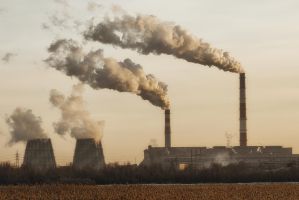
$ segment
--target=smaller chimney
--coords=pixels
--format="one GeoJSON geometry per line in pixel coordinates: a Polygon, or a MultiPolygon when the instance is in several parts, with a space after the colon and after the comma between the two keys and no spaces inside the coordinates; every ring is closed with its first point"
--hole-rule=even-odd
{"type": "Polygon", "coordinates": [[[171,110],[167,109],[165,111],[165,146],[166,148],[170,148],[171,146],[171,133],[170,118],[170,111],[171,110]]]}

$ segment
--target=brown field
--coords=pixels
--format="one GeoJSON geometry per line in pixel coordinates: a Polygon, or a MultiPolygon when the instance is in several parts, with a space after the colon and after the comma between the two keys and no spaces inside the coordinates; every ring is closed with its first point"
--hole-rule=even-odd
{"type": "Polygon", "coordinates": [[[154,200],[159,199],[189,200],[191,199],[224,200],[243,200],[252,200],[250,199],[267,200],[281,199],[285,200],[290,199],[296,200],[299,199],[299,184],[216,184],[214,185],[209,184],[205,185],[118,185],[96,186],[64,185],[50,185],[28,186],[0,186],[0,199],[28,199],[32,200],[41,199],[92,199],[103,199],[107,200],[120,199],[124,200],[135,199],[141,200],[146,199],[154,200]]]}

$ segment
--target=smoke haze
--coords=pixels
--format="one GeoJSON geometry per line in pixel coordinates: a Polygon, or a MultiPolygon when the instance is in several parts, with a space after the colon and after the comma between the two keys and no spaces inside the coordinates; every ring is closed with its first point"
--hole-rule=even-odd
{"type": "Polygon", "coordinates": [[[203,40],[192,35],[185,30],[180,26],[172,23],[160,21],[157,17],[150,15],[139,15],[135,17],[126,14],[121,17],[116,17],[112,20],[107,18],[102,22],[89,28],[85,34],[85,38],[89,40],[99,41],[105,44],[110,44],[121,47],[135,50],[143,54],[147,54],[151,53],[156,54],[165,54],[172,55],[190,62],[196,63],[208,66],[214,66],[222,70],[238,73],[243,72],[240,63],[230,56],[229,53],[213,47],[208,43],[204,42],[203,40]]]}
{"type": "Polygon", "coordinates": [[[164,109],[169,107],[169,101],[167,97],[167,86],[165,83],[158,81],[153,75],[144,73],[142,66],[136,64],[129,59],[119,62],[112,58],[105,58],[103,55],[103,50],[99,49],[95,51],[91,51],[86,54],[78,43],[72,40],[68,40],[62,39],[52,43],[48,50],[50,52],[50,56],[46,61],[50,66],[64,73],[69,76],[78,78],[80,81],[89,85],[95,89],[101,89],[103,88],[115,90],[121,92],[129,92],[137,95],[150,102],[154,105],[164,109]]]}
{"type": "Polygon", "coordinates": [[[6,122],[8,125],[10,129],[11,138],[8,144],[12,145],[13,144],[19,142],[25,142],[29,140],[41,138],[46,138],[47,136],[44,131],[41,125],[42,122],[40,117],[35,116],[32,112],[32,110],[23,108],[16,108],[12,114],[8,117],[6,118],[6,122]]]}
{"type": "Polygon", "coordinates": [[[14,57],[18,54],[7,52],[9,53],[7,53],[2,57],[2,61],[6,63],[9,63],[13,57],[14,57]]]}
{"type": "Polygon", "coordinates": [[[102,8],[102,5],[97,3],[97,2],[90,1],[89,3],[88,1],[87,9],[88,11],[93,12],[94,12],[99,9],[102,8]]]}
{"type": "Polygon", "coordinates": [[[93,120],[88,112],[85,107],[84,101],[82,95],[84,89],[82,84],[74,85],[72,92],[70,96],[66,97],[63,94],[56,90],[51,90],[49,99],[52,105],[57,108],[61,110],[61,120],[58,122],[53,124],[56,132],[57,133],[62,136],[68,134],[77,139],[84,138],[89,138],[100,139],[102,132],[103,126],[103,122],[93,120]]]}

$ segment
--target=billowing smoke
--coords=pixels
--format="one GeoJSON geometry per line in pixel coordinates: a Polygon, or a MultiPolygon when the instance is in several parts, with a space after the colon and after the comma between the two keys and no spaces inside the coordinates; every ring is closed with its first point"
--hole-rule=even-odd
{"type": "Polygon", "coordinates": [[[18,108],[16,108],[12,114],[8,117],[6,118],[6,122],[8,125],[10,129],[11,138],[9,142],[10,145],[19,142],[25,142],[32,139],[46,138],[47,136],[44,131],[41,125],[42,122],[40,117],[35,116],[30,109],[18,108]]]}
{"type": "Polygon", "coordinates": [[[51,90],[49,99],[52,105],[60,109],[61,113],[61,120],[58,122],[53,124],[56,132],[57,133],[62,136],[68,134],[77,139],[84,138],[89,138],[100,139],[102,132],[103,122],[99,121],[99,122],[92,119],[88,111],[86,110],[82,96],[83,88],[83,84],[79,84],[74,86],[71,94],[69,97],[65,97],[63,94],[56,90],[51,90]]]}
{"type": "Polygon", "coordinates": [[[209,66],[215,66],[222,70],[238,73],[242,71],[240,63],[230,56],[229,53],[212,47],[209,43],[204,42],[203,40],[192,35],[180,26],[172,23],[160,21],[156,16],[139,15],[135,17],[126,14],[121,17],[116,17],[112,20],[107,18],[102,22],[96,25],[92,26],[86,31],[85,36],[86,39],[97,41],[107,44],[111,44],[123,48],[133,49],[143,54],[147,54],[151,53],[156,54],[165,54],[172,55],[190,62],[196,63],[209,66]]]}
{"type": "Polygon", "coordinates": [[[149,101],[154,105],[158,106],[164,109],[169,107],[169,101],[167,97],[167,85],[164,83],[157,80],[153,75],[145,73],[140,65],[136,64],[129,59],[125,59],[123,62],[119,62],[112,58],[105,58],[103,55],[103,50],[99,49],[95,51],[90,51],[88,54],[84,53],[82,47],[72,40],[59,40],[50,45],[48,50],[51,54],[49,58],[45,61],[52,67],[63,72],[68,76],[77,77],[80,81],[89,85],[95,89],[99,89],[103,88],[115,90],[121,92],[128,92],[133,93],[149,101]]]}

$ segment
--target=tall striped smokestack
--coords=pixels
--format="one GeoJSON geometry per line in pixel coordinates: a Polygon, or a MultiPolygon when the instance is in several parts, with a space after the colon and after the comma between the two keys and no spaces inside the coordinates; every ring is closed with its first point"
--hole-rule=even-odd
{"type": "Polygon", "coordinates": [[[247,146],[247,127],[246,104],[246,80],[245,73],[240,73],[240,146],[244,146],[243,147],[247,146]]]}
{"type": "Polygon", "coordinates": [[[170,119],[170,111],[171,110],[167,109],[165,111],[165,146],[166,148],[170,148],[171,146],[171,134],[170,119]]]}

